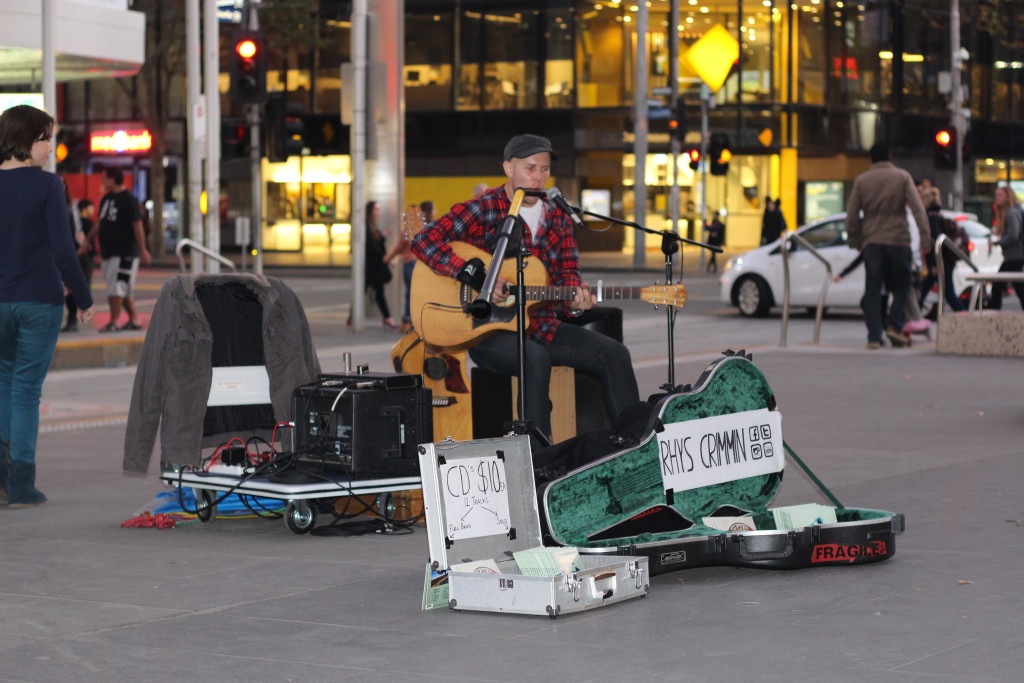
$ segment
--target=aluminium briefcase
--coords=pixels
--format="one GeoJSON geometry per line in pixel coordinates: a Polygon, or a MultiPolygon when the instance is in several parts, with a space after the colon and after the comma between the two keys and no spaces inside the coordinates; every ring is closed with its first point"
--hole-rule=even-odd
{"type": "Polygon", "coordinates": [[[541,485],[538,491],[547,532],[554,543],[575,546],[586,553],[639,555],[647,557],[652,575],[680,569],[715,565],[784,568],[865,564],[889,559],[895,552],[895,536],[904,530],[904,515],[879,510],[844,507],[782,439],[781,420],[773,392],[763,374],[746,355],[729,353],[709,364],[693,387],[661,398],[639,443],[610,453],[541,485]],[[834,504],[820,507],[825,514],[811,522],[780,527],[778,516],[787,509],[769,508],[781,484],[787,455],[799,465],[834,504]],[[734,524],[717,518],[747,518],[747,522],[734,524]]]}
{"type": "Polygon", "coordinates": [[[448,571],[449,605],[450,609],[550,616],[585,611],[644,596],[650,591],[647,557],[581,555],[576,570],[554,576],[530,576],[522,574],[511,553],[538,547],[542,542],[528,436],[521,436],[460,442],[448,441],[421,445],[419,451],[430,559],[433,570],[446,571],[454,564],[492,560],[499,573],[480,568],[469,571],[448,571]]]}

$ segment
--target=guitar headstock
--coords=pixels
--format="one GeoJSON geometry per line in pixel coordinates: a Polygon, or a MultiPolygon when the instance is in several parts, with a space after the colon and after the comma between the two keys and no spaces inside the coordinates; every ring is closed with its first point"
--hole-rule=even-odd
{"type": "Polygon", "coordinates": [[[422,210],[417,205],[410,205],[402,212],[402,228],[406,238],[410,240],[417,234],[426,227],[427,223],[426,218],[422,210]]]}
{"type": "Polygon", "coordinates": [[[659,285],[644,287],[641,291],[640,298],[649,303],[656,305],[662,305],[678,307],[683,307],[687,298],[687,294],[684,286],[682,283],[673,285],[659,285]]]}

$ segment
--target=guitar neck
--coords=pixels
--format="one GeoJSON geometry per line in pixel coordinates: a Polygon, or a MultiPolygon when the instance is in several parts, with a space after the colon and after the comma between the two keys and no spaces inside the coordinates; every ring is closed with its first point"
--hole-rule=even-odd
{"type": "MultiPolygon", "coordinates": [[[[526,301],[570,301],[576,298],[578,287],[574,286],[526,286],[526,301]]],[[[597,296],[597,301],[638,299],[642,298],[645,288],[641,287],[606,287],[600,281],[596,286],[591,288],[591,292],[597,296]]]]}

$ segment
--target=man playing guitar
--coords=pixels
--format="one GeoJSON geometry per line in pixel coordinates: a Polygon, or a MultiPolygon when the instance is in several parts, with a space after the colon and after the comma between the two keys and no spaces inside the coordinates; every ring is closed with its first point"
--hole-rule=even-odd
{"type": "MultiPolygon", "coordinates": [[[[587,283],[581,283],[578,263],[579,253],[569,216],[546,197],[525,196],[519,214],[527,225],[523,232],[526,250],[546,267],[550,285],[578,288],[574,299],[533,309],[530,315],[531,330],[525,346],[527,419],[547,437],[551,435],[549,389],[551,366],[569,366],[601,377],[605,405],[613,419],[624,409],[640,400],[628,348],[605,335],[557,320],[556,306],[562,306],[569,315],[578,316],[597,302],[587,283]]],[[[454,278],[478,291],[484,283],[484,263],[480,258],[462,259],[448,244],[453,241],[464,242],[491,253],[517,188],[541,191],[549,179],[552,161],[557,159],[548,138],[527,134],[514,136],[505,146],[503,168],[508,180],[501,186],[488,189],[479,197],[453,206],[449,212],[413,238],[412,250],[434,273],[454,278]]],[[[498,374],[518,375],[517,334],[500,329],[468,350],[474,364],[498,374]]],[[[496,305],[504,304],[509,297],[506,286],[515,285],[499,277],[491,299],[496,305]]]]}

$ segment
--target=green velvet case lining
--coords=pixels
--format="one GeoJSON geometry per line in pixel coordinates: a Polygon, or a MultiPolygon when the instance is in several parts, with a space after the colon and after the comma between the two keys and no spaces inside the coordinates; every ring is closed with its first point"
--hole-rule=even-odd
{"type": "MultiPolygon", "coordinates": [[[[663,486],[657,440],[653,433],[643,444],[612,455],[575,471],[551,484],[544,493],[544,505],[550,530],[554,539],[562,544],[580,547],[607,547],[655,542],[725,533],[705,526],[700,521],[724,506],[732,506],[753,517],[758,530],[774,530],[774,520],[768,506],[781,485],[782,472],[746,478],[692,490],[675,492],[670,503],[663,486]],[[656,505],[669,505],[693,525],[681,530],[599,540],[590,537],[649,510],[656,505]]],[[[659,412],[662,422],[667,424],[759,409],[774,409],[773,394],[763,374],[753,363],[741,356],[731,356],[715,361],[702,376],[702,382],[690,393],[675,394],[664,399],[659,412]]],[[[837,521],[848,522],[883,518],[892,515],[887,512],[846,508],[837,510],[837,521]]]]}

